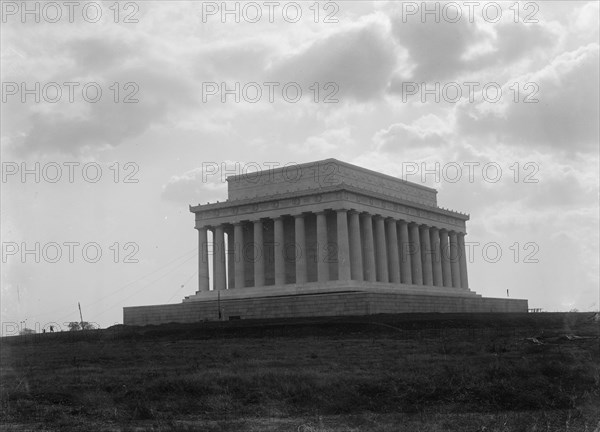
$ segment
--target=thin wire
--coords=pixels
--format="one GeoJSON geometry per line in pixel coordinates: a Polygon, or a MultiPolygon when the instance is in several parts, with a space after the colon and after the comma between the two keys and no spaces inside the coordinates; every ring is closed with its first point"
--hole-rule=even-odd
{"type": "Polygon", "coordinates": [[[198,271],[195,271],[177,290],[166,302],[167,303],[168,303],[184,288],[186,283],[196,275],[197,275],[198,271]]]}
{"type": "MultiPolygon", "coordinates": [[[[136,283],[143,279],[152,275],[164,269],[173,263],[193,252],[197,250],[195,248],[188,251],[159,268],[119,287],[97,300],[89,304],[86,304],[87,307],[94,305],[113,295],[127,287],[136,283]]],[[[46,312],[33,315],[29,315],[27,319],[31,319],[35,317],[42,317],[48,315],[55,314],[63,311],[67,309],[64,307],[60,307],[49,312],[46,312]]]]}
{"type": "Polygon", "coordinates": [[[189,261],[193,258],[195,258],[195,254],[186,260],[181,263],[170,271],[161,276],[160,276],[151,282],[143,286],[138,290],[135,291],[130,295],[122,299],[118,302],[101,312],[100,312],[92,317],[95,318],[103,314],[117,306],[121,306],[124,301],[132,297],[139,292],[166,276],[171,272],[180,267],[189,261]]]}

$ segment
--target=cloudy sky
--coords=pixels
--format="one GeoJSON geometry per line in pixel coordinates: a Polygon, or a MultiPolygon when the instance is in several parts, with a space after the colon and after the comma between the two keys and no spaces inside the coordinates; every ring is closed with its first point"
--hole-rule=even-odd
{"type": "Polygon", "coordinates": [[[28,327],[77,320],[80,301],[85,319],[106,326],[122,321],[122,306],[179,302],[196,290],[197,235],[188,205],[226,199],[225,174],[276,164],[298,163],[332,157],[439,189],[438,205],[470,214],[467,239],[474,246],[469,269],[471,289],[485,296],[528,299],[530,306],[549,310],[597,310],[599,306],[598,122],[599,114],[599,14],[597,2],[521,2],[428,4],[427,12],[417,3],[351,1],[280,3],[271,9],[262,3],[226,3],[230,14],[224,14],[220,2],[153,1],[149,2],[83,2],[73,10],[32,2],[26,6],[34,12],[25,15],[20,2],[2,2],[2,276],[2,323],[26,321],[28,327]]]}

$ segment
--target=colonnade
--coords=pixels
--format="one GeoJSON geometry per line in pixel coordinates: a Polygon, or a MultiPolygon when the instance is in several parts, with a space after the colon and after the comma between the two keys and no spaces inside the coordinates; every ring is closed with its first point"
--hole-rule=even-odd
{"type": "Polygon", "coordinates": [[[424,224],[351,210],[339,209],[305,213],[209,226],[197,227],[199,234],[199,291],[210,290],[208,230],[212,231],[213,290],[219,290],[270,285],[281,286],[291,283],[326,282],[331,280],[376,282],[460,288],[468,289],[468,283],[464,233],[424,224]],[[288,258],[290,242],[292,246],[292,260],[288,258]],[[269,232],[269,242],[265,238],[265,232],[269,232]],[[267,284],[266,272],[270,275],[267,284]]]}

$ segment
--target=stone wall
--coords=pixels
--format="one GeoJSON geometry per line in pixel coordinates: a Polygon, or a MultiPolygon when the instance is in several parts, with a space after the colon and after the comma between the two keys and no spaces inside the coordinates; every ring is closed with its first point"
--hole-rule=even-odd
{"type": "Polygon", "coordinates": [[[218,319],[218,305],[220,305],[224,321],[233,318],[245,319],[307,317],[316,316],[365,315],[385,313],[418,313],[439,312],[443,313],[498,312],[528,312],[528,300],[447,296],[435,296],[411,294],[399,294],[359,292],[338,292],[334,293],[231,300],[213,301],[200,301],[177,304],[127,307],[124,308],[124,325],[135,325],[162,324],[171,322],[186,323],[218,319]]]}
{"type": "Polygon", "coordinates": [[[342,184],[354,186],[367,191],[371,191],[398,198],[432,206],[437,206],[437,191],[431,188],[349,164],[333,159],[300,164],[291,163],[285,167],[231,176],[227,177],[228,187],[228,200],[235,200],[262,197],[296,191],[317,190],[342,184]]]}

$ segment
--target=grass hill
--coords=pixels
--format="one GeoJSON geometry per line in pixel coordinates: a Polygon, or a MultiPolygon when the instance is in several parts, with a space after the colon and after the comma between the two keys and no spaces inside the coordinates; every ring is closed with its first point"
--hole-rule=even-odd
{"type": "Polygon", "coordinates": [[[305,432],[378,431],[600,431],[600,353],[599,324],[590,313],[538,313],[534,314],[414,314],[312,319],[239,321],[136,327],[116,326],[108,329],[8,337],[1,340],[0,423],[3,430],[211,431],[301,431],[305,432]]]}

